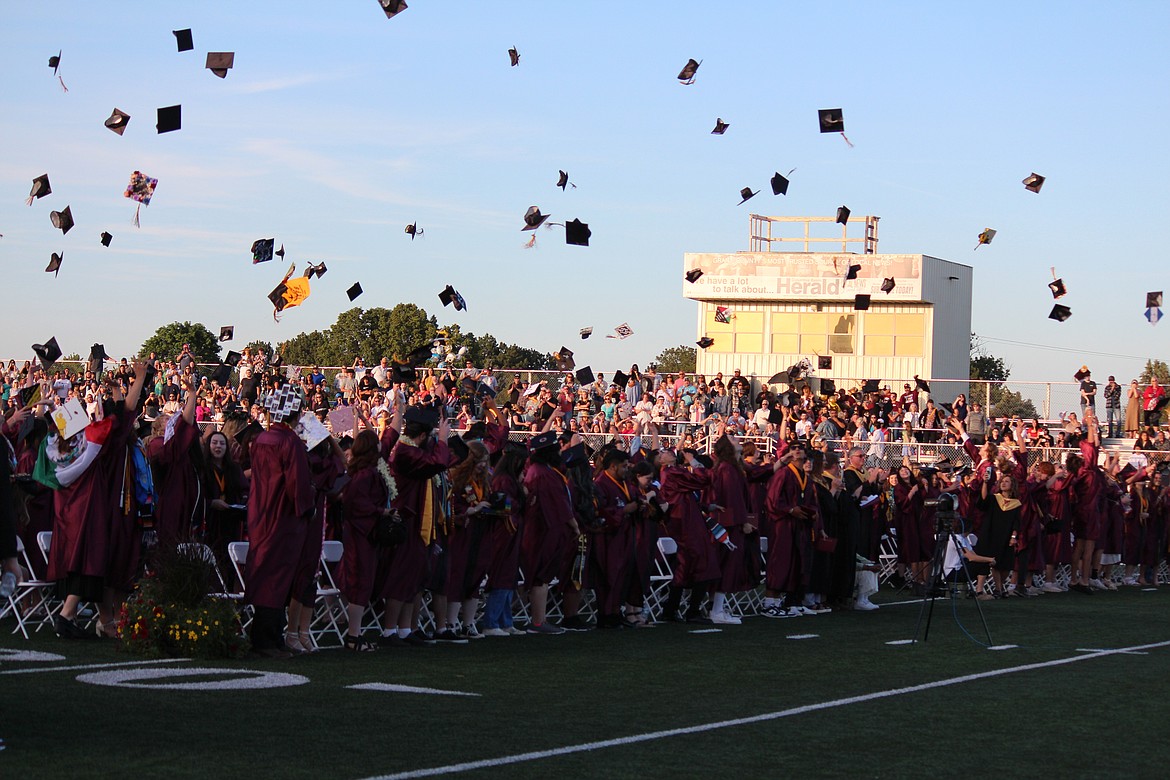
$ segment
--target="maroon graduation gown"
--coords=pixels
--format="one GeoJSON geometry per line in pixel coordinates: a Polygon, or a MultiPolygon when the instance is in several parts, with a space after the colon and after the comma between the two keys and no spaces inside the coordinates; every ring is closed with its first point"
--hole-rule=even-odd
{"type": "Polygon", "coordinates": [[[812,534],[819,516],[818,504],[812,480],[807,478],[802,488],[801,481],[803,474],[797,475],[791,463],[776,471],[769,484],[766,502],[767,517],[775,525],[766,570],[766,588],[775,591],[795,594],[803,591],[811,571],[812,534]],[[803,509],[808,517],[801,517],[797,509],[803,509]]]}
{"type": "Polygon", "coordinates": [[[368,605],[373,591],[378,558],[378,549],[370,542],[368,537],[387,503],[388,493],[384,482],[376,467],[369,467],[354,473],[342,492],[344,527],[344,540],[343,555],[339,571],[338,586],[346,600],[355,605],[368,605]]]}
{"type": "Polygon", "coordinates": [[[565,579],[569,575],[577,540],[572,533],[573,509],[567,474],[544,464],[530,463],[524,473],[523,482],[528,497],[525,506],[520,558],[525,583],[529,586],[547,585],[555,578],[565,579]]]}
{"type": "Polygon", "coordinates": [[[667,523],[667,529],[678,546],[678,557],[672,582],[675,586],[688,587],[717,580],[720,576],[717,545],[705,523],[700,502],[702,494],[710,487],[711,475],[706,469],[691,470],[677,465],[662,470],[662,498],[670,505],[667,523]]]}
{"type": "MultiPolygon", "coordinates": [[[[748,517],[750,498],[747,476],[731,463],[717,462],[712,470],[711,485],[704,500],[708,504],[716,504],[724,508],[713,515],[727,530],[730,540],[735,546],[734,551],[722,543],[717,546],[721,576],[718,591],[726,593],[745,591],[754,586],[748,571],[748,546],[745,542],[743,526],[748,517]]],[[[758,542],[755,548],[758,557],[758,542]]]]}
{"type": "Polygon", "coordinates": [[[499,473],[493,476],[491,486],[492,492],[502,492],[508,496],[511,502],[511,509],[509,515],[494,517],[488,530],[487,542],[491,547],[487,589],[514,590],[519,579],[520,553],[522,534],[524,503],[521,486],[518,480],[507,474],[499,473]]]}
{"type": "Polygon", "coordinates": [[[625,512],[626,505],[637,502],[637,488],[628,482],[618,483],[604,471],[594,479],[598,518],[603,521],[603,526],[588,533],[589,540],[587,584],[595,590],[600,613],[604,615],[615,615],[620,612],[628,580],[632,573],[635,534],[633,516],[625,512]]]}
{"type": "Polygon", "coordinates": [[[162,435],[151,440],[147,449],[147,455],[152,468],[157,499],[155,514],[155,524],[160,544],[173,544],[190,539],[192,530],[202,524],[204,496],[200,479],[191,456],[191,447],[199,439],[198,425],[189,424],[181,414],[174,427],[174,432],[170,440],[164,443],[162,435]]]}
{"type": "Polygon", "coordinates": [[[444,441],[425,442],[423,447],[414,446],[400,439],[390,453],[389,466],[398,490],[395,506],[399,511],[406,526],[406,540],[383,555],[375,588],[381,597],[403,602],[412,601],[421,591],[427,575],[427,546],[430,540],[423,540],[420,534],[420,520],[425,504],[425,492],[432,489],[431,479],[454,463],[454,458],[444,441]]]}

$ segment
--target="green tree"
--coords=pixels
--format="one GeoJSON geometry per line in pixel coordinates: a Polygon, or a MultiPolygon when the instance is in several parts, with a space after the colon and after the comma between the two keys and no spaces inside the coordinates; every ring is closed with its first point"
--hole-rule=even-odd
{"type": "Polygon", "coordinates": [[[1156,377],[1161,385],[1166,385],[1170,384],[1170,368],[1165,361],[1154,359],[1148,359],[1146,364],[1140,376],[1140,382],[1143,386],[1148,384],[1152,378],[1156,377]]]}
{"type": "Polygon", "coordinates": [[[255,340],[248,343],[246,347],[254,353],[259,351],[271,356],[273,353],[273,346],[268,342],[260,340],[255,340]]]}
{"type": "Polygon", "coordinates": [[[990,383],[989,396],[985,395],[984,384],[971,388],[971,400],[977,402],[982,402],[988,397],[990,401],[987,410],[988,415],[998,417],[1009,417],[1017,415],[1023,418],[1034,418],[1039,416],[1033,401],[1023,397],[1021,393],[1009,390],[1004,383],[1010,378],[1010,369],[1003,358],[988,353],[976,333],[971,333],[970,379],[990,383]]]}
{"type": "Polygon", "coordinates": [[[697,354],[696,347],[684,345],[669,347],[660,352],[652,363],[658,372],[663,373],[688,372],[694,372],[696,368],[697,354]]]}
{"type": "Polygon", "coordinates": [[[161,327],[141,345],[138,356],[145,358],[153,351],[161,359],[172,360],[179,355],[184,344],[189,344],[196,361],[200,363],[215,363],[219,361],[220,347],[217,339],[208,328],[201,323],[181,322],[174,322],[161,327]]]}

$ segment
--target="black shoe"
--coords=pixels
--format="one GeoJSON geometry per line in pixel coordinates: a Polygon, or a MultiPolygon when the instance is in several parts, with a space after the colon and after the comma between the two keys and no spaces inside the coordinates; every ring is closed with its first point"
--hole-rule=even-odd
{"type": "MultiPolygon", "coordinates": [[[[566,631],[579,632],[583,632],[591,630],[593,626],[579,615],[565,617],[560,623],[560,627],[566,631]]],[[[600,620],[598,628],[606,628],[600,620]]]]}
{"type": "Polygon", "coordinates": [[[444,644],[468,644],[470,641],[462,637],[449,627],[435,635],[435,640],[444,644]]]}
{"type": "Polygon", "coordinates": [[[675,623],[682,623],[686,622],[685,618],[676,611],[665,612],[660,619],[664,622],[675,623]]]}
{"type": "Polygon", "coordinates": [[[409,635],[402,640],[406,645],[418,647],[426,646],[428,644],[433,644],[434,640],[428,640],[427,636],[418,631],[412,631],[409,635]]]}
{"type": "Polygon", "coordinates": [[[1076,591],[1082,593],[1086,595],[1093,595],[1094,593],[1091,587],[1085,584],[1078,583],[1070,586],[1070,590],[1076,591]]]}
{"type": "Polygon", "coordinates": [[[395,632],[388,635],[383,635],[378,638],[378,645],[381,647],[391,647],[389,648],[406,647],[410,644],[403,638],[399,637],[397,633],[395,632]]]}
{"type": "Polygon", "coordinates": [[[685,617],[685,622],[689,624],[695,624],[710,625],[714,623],[710,618],[706,617],[701,614],[695,613],[697,614],[690,614],[685,617]]]}
{"type": "Polygon", "coordinates": [[[54,620],[54,628],[55,632],[59,638],[68,639],[88,639],[93,640],[97,639],[97,635],[84,629],[73,620],[66,619],[58,615],[54,620]]]}

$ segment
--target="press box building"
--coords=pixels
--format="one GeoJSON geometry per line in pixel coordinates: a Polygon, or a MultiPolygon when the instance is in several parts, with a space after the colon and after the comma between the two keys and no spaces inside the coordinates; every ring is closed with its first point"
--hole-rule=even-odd
{"type": "Polygon", "coordinates": [[[877,254],[877,217],[856,217],[840,228],[840,237],[819,238],[812,235],[815,230],[837,230],[833,217],[766,217],[752,214],[750,251],[730,253],[684,253],[684,272],[700,269],[702,274],[695,282],[683,281],[683,295],[699,303],[696,339],[709,336],[715,344],[697,351],[697,372],[709,377],[720,371],[728,377],[735,369],[765,379],[807,358],[818,377],[835,379],[837,386],[852,390],[857,382],[875,378],[900,390],[902,381],[917,376],[954,382],[932,382],[933,395],[942,402],[967,389],[972,300],[972,267],[923,254],[877,254]],[[857,295],[870,295],[869,309],[854,308],[857,295]],[[832,357],[832,368],[816,370],[820,356],[832,357]],[[842,251],[810,251],[815,245],[838,245],[842,251]],[[881,290],[884,279],[894,279],[894,287],[888,293],[881,290]],[[850,238],[848,230],[863,227],[864,235],[850,238]],[[859,265],[854,279],[848,279],[850,266],[859,265]],[[803,224],[803,235],[785,236],[781,232],[797,232],[803,224]],[[863,253],[850,252],[850,245],[861,246],[863,253]]]}

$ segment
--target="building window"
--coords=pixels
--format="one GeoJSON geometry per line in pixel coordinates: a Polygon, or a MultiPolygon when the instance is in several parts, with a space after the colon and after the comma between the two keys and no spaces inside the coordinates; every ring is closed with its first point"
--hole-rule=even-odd
{"type": "Polygon", "coordinates": [[[835,320],[832,334],[829,338],[829,352],[835,354],[854,354],[854,337],[856,325],[856,315],[849,314],[847,315],[831,315],[835,320]]]}
{"type": "Polygon", "coordinates": [[[864,335],[864,352],[867,356],[884,357],[924,357],[926,315],[919,313],[866,312],[862,324],[864,335]]]}
{"type": "Polygon", "coordinates": [[[715,321],[715,306],[708,305],[705,316],[706,334],[716,341],[707,351],[718,353],[752,353],[761,354],[765,352],[764,316],[762,312],[742,311],[735,311],[729,323],[720,323],[715,321]]]}

